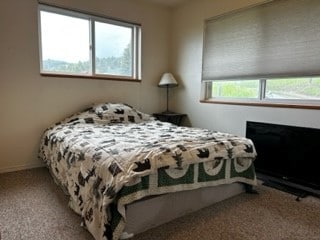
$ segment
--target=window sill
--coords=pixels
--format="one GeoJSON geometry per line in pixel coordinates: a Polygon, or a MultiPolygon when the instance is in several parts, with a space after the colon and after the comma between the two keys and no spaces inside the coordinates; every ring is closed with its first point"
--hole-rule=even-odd
{"type": "Polygon", "coordinates": [[[257,102],[234,101],[216,100],[211,100],[207,99],[209,100],[200,100],[201,103],[219,104],[236,105],[252,106],[263,107],[282,108],[288,108],[307,109],[313,109],[320,110],[320,105],[303,104],[289,103],[285,103],[257,102]]]}
{"type": "Polygon", "coordinates": [[[44,73],[40,73],[41,76],[48,77],[68,78],[80,78],[89,79],[104,80],[119,81],[136,82],[141,82],[141,79],[137,79],[121,77],[104,76],[100,76],[80,75],[58,74],[44,73]]]}

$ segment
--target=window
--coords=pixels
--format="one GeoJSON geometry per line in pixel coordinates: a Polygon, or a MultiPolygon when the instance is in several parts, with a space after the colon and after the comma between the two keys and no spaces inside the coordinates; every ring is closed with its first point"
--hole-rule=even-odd
{"type": "Polygon", "coordinates": [[[202,99],[209,100],[259,103],[279,103],[308,104],[320,106],[320,38],[320,14],[320,2],[316,0],[275,0],[213,18],[205,21],[202,75],[202,99]]]}
{"type": "Polygon", "coordinates": [[[236,80],[214,81],[207,83],[209,87],[207,94],[207,99],[213,99],[241,101],[259,101],[270,102],[274,101],[281,102],[299,102],[303,103],[320,101],[320,77],[302,77],[300,78],[269,79],[253,80],[236,80]]]}
{"type": "Polygon", "coordinates": [[[106,18],[59,8],[41,4],[39,7],[39,27],[40,49],[40,72],[44,74],[80,76],[111,79],[137,80],[141,79],[140,61],[141,53],[140,55],[141,25],[106,18]]]}
{"type": "Polygon", "coordinates": [[[210,93],[209,91],[209,98],[215,97],[224,98],[230,98],[249,99],[254,99],[259,97],[259,81],[255,80],[246,80],[248,81],[243,80],[239,81],[235,80],[231,80],[227,81],[216,81],[212,82],[212,88],[210,93]]]}
{"type": "Polygon", "coordinates": [[[265,91],[265,99],[290,99],[295,100],[293,99],[299,100],[297,99],[306,100],[320,100],[320,77],[309,77],[305,78],[301,78],[280,79],[274,79],[266,80],[265,91]]]}

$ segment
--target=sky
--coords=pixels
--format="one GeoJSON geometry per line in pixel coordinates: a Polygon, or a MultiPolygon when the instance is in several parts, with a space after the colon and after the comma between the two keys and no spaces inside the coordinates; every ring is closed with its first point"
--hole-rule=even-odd
{"type": "MultiPolygon", "coordinates": [[[[89,61],[90,47],[90,20],[78,18],[42,11],[41,12],[41,33],[42,55],[43,60],[49,59],[58,60],[75,63],[79,61],[89,61]]],[[[97,57],[121,56],[123,51],[131,40],[131,28],[113,25],[100,22],[95,22],[96,34],[96,51],[97,57]]]]}

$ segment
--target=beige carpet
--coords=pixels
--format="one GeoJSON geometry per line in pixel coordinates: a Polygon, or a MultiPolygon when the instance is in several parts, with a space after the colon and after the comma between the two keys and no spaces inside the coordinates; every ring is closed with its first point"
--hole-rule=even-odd
{"type": "MultiPolygon", "coordinates": [[[[258,186],[259,195],[242,194],[199,211],[136,236],[131,240],[187,240],[192,239],[211,240],[276,240],[280,239],[293,240],[320,240],[320,199],[309,196],[300,202],[295,201],[295,197],[289,194],[263,186],[258,186]]],[[[4,174],[0,174],[0,224],[1,240],[52,240],[92,240],[91,235],[80,226],[80,217],[74,213],[67,206],[68,199],[52,180],[48,172],[44,167],[36,169],[4,174]]]]}

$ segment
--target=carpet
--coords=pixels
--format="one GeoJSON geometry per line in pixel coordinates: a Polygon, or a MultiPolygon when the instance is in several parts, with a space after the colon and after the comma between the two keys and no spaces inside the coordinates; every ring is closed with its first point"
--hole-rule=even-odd
{"type": "MultiPolygon", "coordinates": [[[[268,187],[259,185],[256,189],[259,191],[258,195],[244,193],[168,223],[134,236],[131,240],[201,240],[299,240],[320,240],[320,199],[310,196],[303,199],[299,202],[295,200],[296,196],[268,187]]],[[[0,174],[0,226],[1,240],[58,240],[93,240],[92,236],[85,229],[80,226],[81,218],[68,207],[68,198],[54,182],[46,168],[38,168],[29,170],[0,174]]]]}

